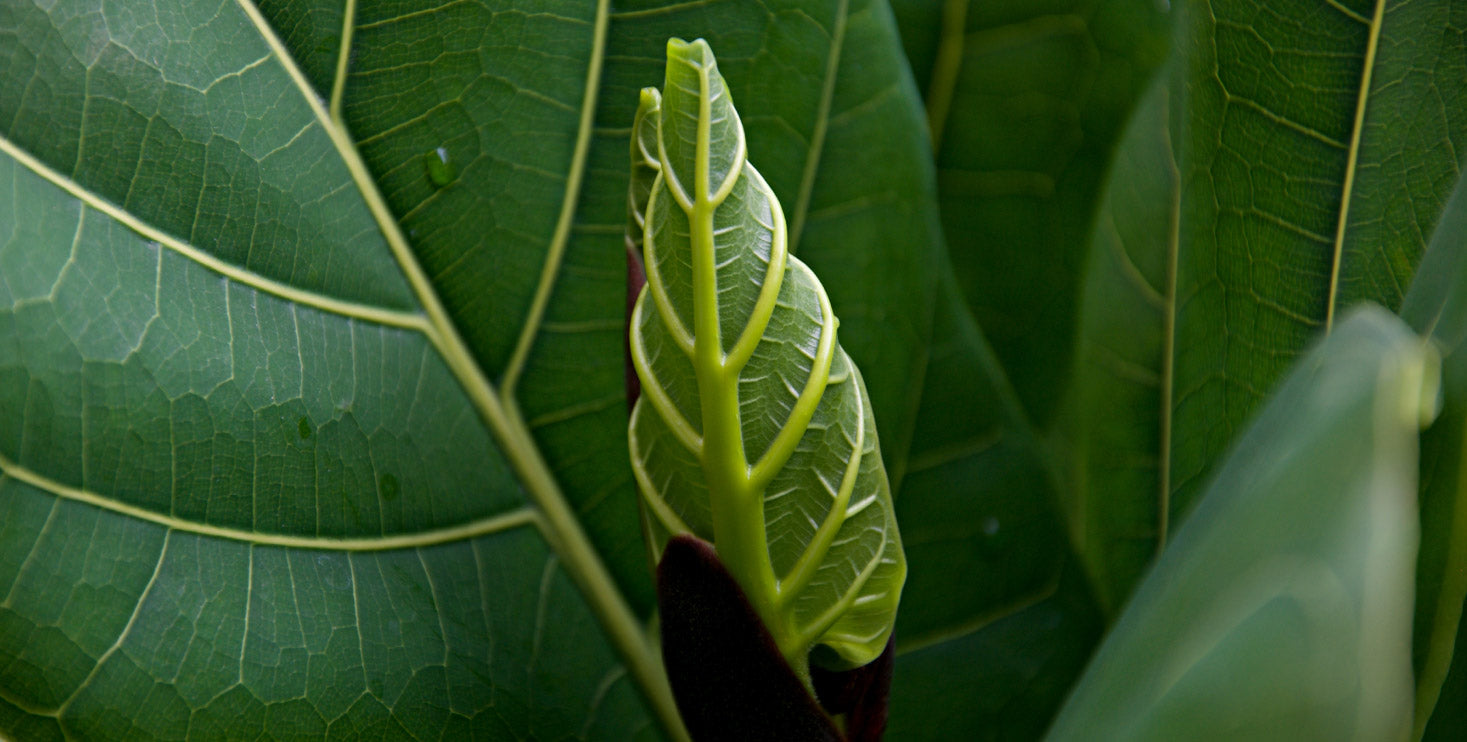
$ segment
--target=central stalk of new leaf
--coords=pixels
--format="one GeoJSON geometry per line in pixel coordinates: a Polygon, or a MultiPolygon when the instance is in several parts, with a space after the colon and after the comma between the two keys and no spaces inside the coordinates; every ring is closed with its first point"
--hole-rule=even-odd
{"type": "MultiPolygon", "coordinates": [[[[740,370],[747,357],[732,360],[724,353],[721,335],[715,263],[714,213],[722,198],[716,198],[710,180],[710,95],[700,95],[700,113],[697,134],[693,204],[689,214],[692,254],[694,333],[693,363],[700,394],[703,425],[702,467],[709,487],[715,546],[721,561],[742,587],[791,666],[802,679],[808,675],[807,659],[799,647],[789,646],[795,635],[773,600],[778,588],[767,544],[762,489],[754,485],[743,442],[738,395],[740,370]]],[[[704,91],[710,86],[706,67],[699,72],[704,91]]]]}

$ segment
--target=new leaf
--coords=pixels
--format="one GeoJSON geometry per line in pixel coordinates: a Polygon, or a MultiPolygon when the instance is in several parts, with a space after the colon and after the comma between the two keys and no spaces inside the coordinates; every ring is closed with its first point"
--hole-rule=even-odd
{"type": "Polygon", "coordinates": [[[746,593],[791,666],[802,673],[811,649],[822,644],[833,650],[832,665],[864,665],[881,653],[889,637],[906,571],[871,407],[860,373],[836,340],[837,322],[824,288],[806,265],[788,254],[786,220],[774,192],[748,160],[742,125],[706,42],[669,41],[665,93],[646,89],[636,121],[631,216],[641,228],[648,283],[637,302],[631,324],[631,350],[643,390],[629,424],[632,463],[644,501],[648,536],[655,556],[673,535],[690,533],[711,542],[746,593]],[[656,170],[643,205],[638,184],[656,170]]]}

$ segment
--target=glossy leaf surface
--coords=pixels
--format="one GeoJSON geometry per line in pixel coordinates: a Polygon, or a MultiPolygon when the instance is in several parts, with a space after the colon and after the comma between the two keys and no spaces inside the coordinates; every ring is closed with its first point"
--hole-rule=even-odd
{"type": "Polygon", "coordinates": [[[1418,432],[1436,413],[1439,356],[1400,321],[1377,306],[1356,310],[1298,364],[1225,459],[1191,517],[1168,546],[1097,653],[1049,733],[1048,739],[1399,739],[1410,729],[1412,686],[1410,643],[1418,516],[1416,504],[1418,432]]]}
{"type": "MultiPolygon", "coordinates": [[[[657,169],[644,209],[632,208],[644,231],[643,250],[648,280],[632,316],[632,355],[644,389],[630,422],[631,461],[643,496],[653,554],[660,555],[670,536],[692,534],[712,543],[729,572],[738,580],[790,665],[801,671],[816,644],[833,649],[845,666],[865,665],[881,653],[893,626],[906,568],[868,395],[858,370],[837,341],[837,319],[822,284],[804,263],[788,254],[788,229],[780,202],[751,161],[740,117],[707,42],[669,40],[665,92],[643,91],[633,140],[656,139],[657,169]]],[[[645,168],[645,154],[639,150],[633,173],[645,168]]]]}

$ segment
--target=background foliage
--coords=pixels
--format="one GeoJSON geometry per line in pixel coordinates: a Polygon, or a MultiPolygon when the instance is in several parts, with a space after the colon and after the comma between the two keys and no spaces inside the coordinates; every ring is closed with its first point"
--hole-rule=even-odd
{"type": "Polygon", "coordinates": [[[639,88],[660,82],[667,37],[708,38],[743,116],[752,156],[787,210],[793,251],[822,277],[871,394],[909,561],[889,736],[894,739],[1025,738],[1039,735],[1153,555],[1187,512],[1221,455],[1304,346],[1356,302],[1379,301],[1443,343],[1446,409],[1422,440],[1422,537],[1415,644],[1419,711],[1443,688],[1428,738],[1463,735],[1467,666],[1457,652],[1467,538],[1460,465],[1466,389],[1455,303],[1464,207],[1455,199],[1467,122],[1467,7],[1447,0],[1157,3],[1150,0],[839,0],[643,2],[275,2],[171,0],[148,3],[0,3],[0,731],[23,740],[74,736],[223,737],[657,737],[670,715],[646,632],[652,595],[627,458],[622,356],[626,142],[639,88]]]}

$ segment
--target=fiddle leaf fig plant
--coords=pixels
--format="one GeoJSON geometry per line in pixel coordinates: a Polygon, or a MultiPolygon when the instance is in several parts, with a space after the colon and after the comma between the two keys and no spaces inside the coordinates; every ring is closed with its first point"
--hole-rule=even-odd
{"type": "Polygon", "coordinates": [[[825,290],[810,268],[789,253],[787,220],[774,192],[750,161],[742,123],[707,42],[668,41],[665,90],[643,89],[633,131],[631,223],[640,228],[647,282],[632,311],[630,352],[643,390],[629,421],[631,461],[643,502],[644,525],[653,558],[660,558],[670,537],[690,534],[711,543],[724,567],[735,578],[792,670],[804,679],[812,649],[821,645],[822,664],[839,669],[865,665],[880,656],[892,631],[906,568],[871,406],[861,374],[837,340],[838,323],[825,290]]]}
{"type": "Polygon", "coordinates": [[[1180,0],[357,1],[0,1],[0,738],[17,742],[126,739],[828,740],[834,742],[1147,738],[1467,740],[1467,161],[1467,2],[1180,0]]]}

